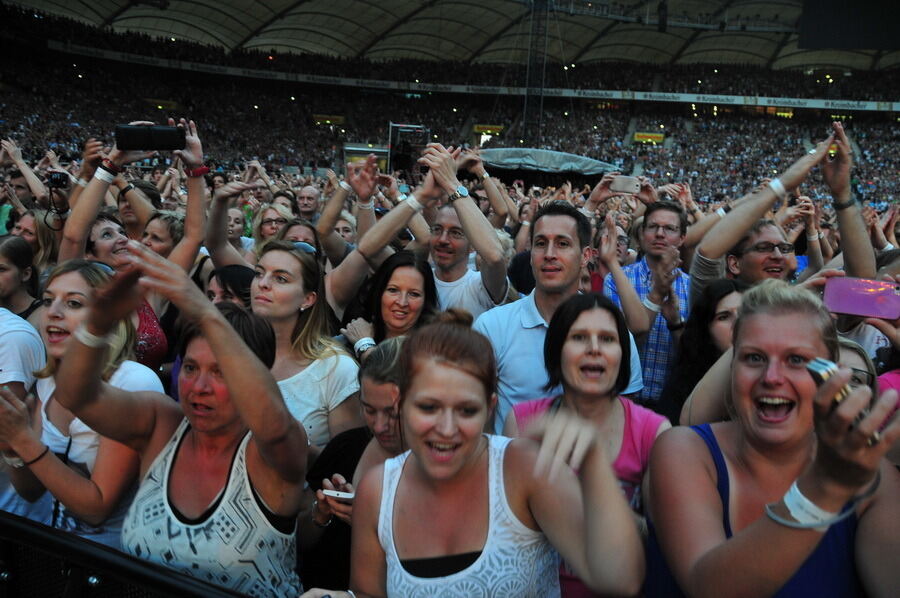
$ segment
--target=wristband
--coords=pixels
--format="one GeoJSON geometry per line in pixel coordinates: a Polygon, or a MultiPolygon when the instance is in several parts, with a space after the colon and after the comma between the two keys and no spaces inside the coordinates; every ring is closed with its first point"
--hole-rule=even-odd
{"type": "Polygon", "coordinates": [[[82,187],[87,187],[88,183],[88,181],[83,178],[79,177],[76,181],[76,184],[82,187]]]}
{"type": "Polygon", "coordinates": [[[370,337],[363,337],[357,341],[354,345],[354,353],[359,357],[363,352],[376,346],[374,339],[370,337]]]}
{"type": "Polygon", "coordinates": [[[802,524],[819,524],[812,529],[822,532],[826,531],[830,524],[830,520],[839,515],[839,513],[827,511],[821,508],[816,505],[801,493],[795,480],[782,500],[794,520],[802,524]]]}
{"type": "Polygon", "coordinates": [[[111,162],[111,160],[107,158],[104,158],[99,166],[101,168],[103,168],[114,174],[119,174],[123,171],[120,167],[111,162]]]}
{"type": "Polygon", "coordinates": [[[198,167],[186,170],[186,173],[189,178],[195,178],[200,177],[210,172],[210,167],[203,165],[198,166],[198,167]]]}
{"type": "Polygon", "coordinates": [[[102,166],[97,168],[94,174],[93,178],[98,179],[108,184],[112,184],[115,179],[116,175],[105,168],[104,169],[102,166]]]}
{"type": "Polygon", "coordinates": [[[358,209],[361,209],[370,210],[374,209],[374,200],[370,200],[367,202],[359,202],[357,203],[358,209]]]}
{"type": "Polygon", "coordinates": [[[522,221],[521,224],[521,226],[530,226],[531,224],[531,222],[529,221],[522,221]]]}
{"type": "Polygon", "coordinates": [[[807,238],[806,236],[808,242],[816,242],[820,240],[820,238],[819,234],[815,234],[813,235],[807,235],[807,238]]]}
{"type": "Polygon", "coordinates": [[[661,311],[662,307],[650,301],[649,297],[643,298],[642,304],[648,309],[656,313],[658,313],[661,311]]]}
{"type": "Polygon", "coordinates": [[[343,189],[349,193],[352,192],[352,187],[345,181],[341,180],[339,183],[339,187],[343,189]]]}
{"type": "Polygon", "coordinates": [[[776,178],[769,181],[768,185],[771,190],[775,193],[778,198],[784,200],[787,194],[787,191],[784,186],[780,179],[776,178]]]}
{"type": "Polygon", "coordinates": [[[109,344],[109,335],[103,336],[98,336],[91,333],[87,330],[83,322],[75,329],[73,335],[78,341],[87,346],[96,349],[106,348],[109,344]]]}
{"type": "Polygon", "coordinates": [[[398,203],[406,200],[407,198],[412,196],[412,194],[408,195],[401,193],[400,192],[394,200],[398,203]]]}
{"type": "Polygon", "coordinates": [[[129,183],[121,189],[119,195],[123,196],[128,192],[134,189],[133,185],[129,183]]]}
{"type": "Polygon", "coordinates": [[[49,446],[45,445],[43,450],[38,456],[31,460],[23,463],[24,466],[30,466],[34,464],[40,460],[49,453],[49,446]]]}
{"type": "Polygon", "coordinates": [[[669,331],[676,331],[681,330],[685,328],[685,320],[680,320],[675,323],[669,323],[667,322],[666,326],[669,331]]]}
{"type": "Polygon", "coordinates": [[[414,209],[418,213],[423,212],[424,206],[418,202],[414,195],[410,195],[403,201],[408,205],[414,209]]]}
{"type": "Polygon", "coordinates": [[[721,207],[716,210],[716,214],[721,218],[725,217],[727,213],[725,209],[721,207]]]}
{"type": "Polygon", "coordinates": [[[833,202],[832,206],[833,206],[834,210],[839,211],[846,209],[852,206],[856,203],[855,198],[851,197],[847,202],[833,202]]]}

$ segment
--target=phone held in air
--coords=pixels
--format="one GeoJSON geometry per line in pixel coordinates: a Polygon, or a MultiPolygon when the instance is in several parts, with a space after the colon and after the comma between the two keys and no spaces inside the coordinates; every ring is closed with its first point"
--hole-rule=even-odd
{"type": "Polygon", "coordinates": [[[637,194],[640,190],[640,182],[636,177],[620,175],[614,177],[610,184],[609,189],[614,192],[630,194],[637,194]]]}
{"type": "Polygon", "coordinates": [[[159,150],[163,151],[180,150],[185,148],[185,130],[180,127],[169,126],[127,125],[117,125],[115,129],[115,137],[116,147],[121,150],[159,150]]]}
{"type": "Polygon", "coordinates": [[[900,284],[894,282],[848,277],[831,277],[826,282],[823,299],[827,308],[834,313],[893,320],[900,318],[900,284]]]}

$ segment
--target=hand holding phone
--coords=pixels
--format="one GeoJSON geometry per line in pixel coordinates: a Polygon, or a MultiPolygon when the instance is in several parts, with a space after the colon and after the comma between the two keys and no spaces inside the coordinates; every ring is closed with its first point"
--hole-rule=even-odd
{"type": "Polygon", "coordinates": [[[830,312],[889,320],[895,320],[900,317],[900,283],[848,277],[833,277],[826,280],[823,301],[830,312]]]}
{"type": "Polygon", "coordinates": [[[323,489],[322,491],[325,496],[331,497],[342,500],[347,501],[352,501],[355,497],[355,492],[344,492],[335,490],[323,489]]]}

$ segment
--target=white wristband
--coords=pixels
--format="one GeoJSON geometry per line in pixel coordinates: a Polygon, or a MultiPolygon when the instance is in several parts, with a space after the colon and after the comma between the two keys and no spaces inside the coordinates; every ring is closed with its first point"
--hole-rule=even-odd
{"type": "Polygon", "coordinates": [[[95,349],[106,348],[109,344],[109,336],[100,337],[93,334],[88,331],[83,323],[77,326],[73,333],[73,335],[78,341],[87,346],[95,349]]]}
{"type": "Polygon", "coordinates": [[[780,179],[777,178],[770,180],[768,184],[771,190],[775,193],[777,197],[783,200],[787,196],[787,191],[784,186],[780,179]]]}
{"type": "Polygon", "coordinates": [[[338,185],[343,189],[349,193],[353,191],[351,186],[345,181],[341,180],[338,185]]]}
{"type": "Polygon", "coordinates": [[[357,206],[360,209],[368,210],[372,210],[374,207],[374,200],[370,200],[367,202],[358,202],[357,206]]]}
{"type": "Polygon", "coordinates": [[[16,456],[11,457],[3,453],[2,457],[5,463],[11,467],[18,469],[24,467],[24,461],[20,457],[16,456]]]}
{"type": "Polygon", "coordinates": [[[727,212],[721,207],[716,210],[716,214],[721,218],[725,218],[727,214],[727,212]]]}
{"type": "MultiPolygon", "coordinates": [[[[795,480],[783,499],[784,503],[791,515],[793,519],[802,524],[812,524],[827,521],[836,517],[839,513],[826,511],[816,505],[801,493],[795,480]]],[[[827,530],[829,526],[825,526],[812,528],[818,531],[823,532],[827,530]]]]}
{"type": "Polygon", "coordinates": [[[819,241],[820,238],[818,234],[813,234],[815,235],[807,235],[806,237],[808,242],[815,242],[819,241]]]}
{"type": "Polygon", "coordinates": [[[405,203],[414,209],[418,213],[423,211],[424,206],[418,202],[414,195],[410,195],[405,199],[405,203]]]}
{"type": "Polygon", "coordinates": [[[82,178],[78,178],[76,181],[76,184],[82,187],[87,187],[88,183],[88,181],[82,178]]]}
{"type": "Polygon", "coordinates": [[[645,297],[642,302],[645,307],[653,312],[658,313],[661,311],[662,307],[650,301],[649,297],[645,297]]]}
{"type": "Polygon", "coordinates": [[[102,168],[97,168],[94,175],[94,179],[99,179],[105,183],[112,184],[115,178],[115,175],[107,171],[102,168]]]}
{"type": "Polygon", "coordinates": [[[358,355],[362,352],[376,346],[374,339],[370,337],[363,337],[357,341],[354,345],[354,352],[358,355]]]}

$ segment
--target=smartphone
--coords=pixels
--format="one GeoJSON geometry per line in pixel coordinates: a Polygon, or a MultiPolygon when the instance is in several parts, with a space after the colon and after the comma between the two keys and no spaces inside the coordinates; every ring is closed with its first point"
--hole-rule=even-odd
{"type": "MultiPolygon", "coordinates": [[[[806,367],[813,379],[817,387],[822,385],[838,372],[838,365],[835,363],[823,358],[814,358],[807,363],[806,367]]],[[[852,392],[848,384],[839,390],[834,399],[835,404],[840,403],[852,392]]]]}
{"type": "Polygon", "coordinates": [[[824,293],[824,302],[829,311],[836,313],[893,320],[900,318],[900,283],[848,277],[831,277],[826,282],[824,293]]]}
{"type": "Polygon", "coordinates": [[[167,151],[185,148],[185,129],[178,127],[163,126],[125,125],[116,125],[115,136],[116,147],[121,150],[162,150],[167,151]]]}
{"type": "Polygon", "coordinates": [[[610,184],[610,190],[620,193],[637,194],[640,190],[640,181],[635,177],[619,175],[620,176],[615,176],[610,184]]]}
{"type": "Polygon", "coordinates": [[[338,491],[334,490],[323,489],[322,491],[324,495],[342,500],[353,500],[355,497],[355,493],[351,493],[338,491]]]}

